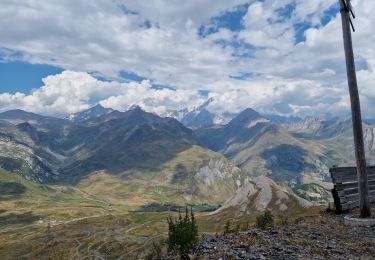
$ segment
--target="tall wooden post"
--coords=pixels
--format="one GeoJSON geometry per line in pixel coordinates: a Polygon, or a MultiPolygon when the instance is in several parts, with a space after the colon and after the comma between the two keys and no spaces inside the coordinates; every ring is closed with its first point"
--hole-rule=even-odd
{"type": "Polygon", "coordinates": [[[348,0],[340,0],[340,10],[342,22],[343,36],[345,52],[347,73],[351,105],[353,129],[356,162],[359,187],[360,201],[360,215],[363,219],[371,216],[369,197],[368,178],[366,165],[365,150],[362,125],[360,102],[357,83],[352,41],[351,33],[350,4],[348,0]]]}

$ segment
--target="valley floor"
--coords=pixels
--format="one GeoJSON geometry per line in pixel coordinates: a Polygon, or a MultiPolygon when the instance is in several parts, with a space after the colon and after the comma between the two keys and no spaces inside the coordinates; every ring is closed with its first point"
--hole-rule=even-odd
{"type": "MultiPolygon", "coordinates": [[[[375,259],[375,227],[356,228],[343,226],[342,217],[325,211],[321,207],[309,210],[306,214],[297,218],[289,218],[288,224],[281,224],[280,219],[276,218],[274,227],[263,230],[254,227],[254,218],[243,218],[231,221],[231,230],[238,230],[222,236],[226,220],[220,221],[210,214],[197,214],[199,228],[202,233],[202,239],[196,252],[192,254],[193,259],[358,259],[375,259]]],[[[157,256],[154,252],[161,241],[165,241],[167,233],[166,217],[171,214],[176,216],[176,213],[166,212],[129,212],[127,213],[107,214],[80,218],[48,224],[39,222],[27,225],[9,226],[0,231],[0,259],[146,259],[147,255],[157,256]]],[[[176,257],[166,254],[165,246],[160,246],[160,253],[165,255],[162,259],[176,259],[176,257]]]]}

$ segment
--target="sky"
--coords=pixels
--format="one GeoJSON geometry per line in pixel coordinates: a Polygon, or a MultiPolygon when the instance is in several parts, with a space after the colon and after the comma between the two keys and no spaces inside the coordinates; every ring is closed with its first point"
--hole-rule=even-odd
{"type": "MultiPolygon", "coordinates": [[[[350,111],[338,0],[234,0],[230,1],[224,0],[99,0],[95,1],[55,0],[1,0],[0,6],[0,112],[12,109],[21,109],[46,115],[63,116],[86,109],[98,103],[102,105],[123,111],[136,104],[148,111],[164,115],[173,110],[196,107],[209,98],[215,98],[207,109],[217,113],[236,113],[248,107],[263,113],[290,116],[318,115],[322,117],[347,116],[350,111]]],[[[375,39],[375,0],[352,0],[357,17],[355,21],[356,31],[353,35],[357,74],[364,117],[375,117],[375,48],[373,43],[375,39]]]]}

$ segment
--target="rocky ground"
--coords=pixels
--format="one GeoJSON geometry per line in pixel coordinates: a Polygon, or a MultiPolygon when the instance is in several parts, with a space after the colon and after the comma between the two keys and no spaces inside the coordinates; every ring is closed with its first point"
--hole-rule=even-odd
{"type": "Polygon", "coordinates": [[[203,238],[196,252],[191,254],[191,259],[301,259],[375,259],[375,227],[347,227],[343,225],[342,216],[339,216],[321,211],[318,215],[293,221],[293,223],[270,227],[264,230],[256,228],[252,228],[245,231],[234,232],[229,234],[213,236],[208,234],[203,238]]]}

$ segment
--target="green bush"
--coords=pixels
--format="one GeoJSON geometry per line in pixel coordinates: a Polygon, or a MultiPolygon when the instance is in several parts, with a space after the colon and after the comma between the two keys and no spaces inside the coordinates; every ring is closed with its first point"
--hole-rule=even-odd
{"type": "Polygon", "coordinates": [[[179,253],[181,258],[186,258],[189,251],[195,248],[198,242],[198,228],[192,208],[189,215],[188,209],[186,207],[185,215],[183,219],[181,213],[179,213],[179,217],[176,219],[172,219],[169,215],[168,220],[168,226],[169,230],[168,235],[168,251],[176,251],[179,253]]]}
{"type": "Polygon", "coordinates": [[[289,221],[288,217],[284,216],[281,216],[280,219],[280,225],[283,226],[288,226],[289,222],[289,221]]]}
{"type": "Polygon", "coordinates": [[[235,229],[234,232],[237,233],[239,232],[241,227],[240,224],[237,224],[235,229]]]}
{"type": "Polygon", "coordinates": [[[145,257],[146,260],[159,259],[162,257],[163,252],[163,248],[165,244],[164,241],[156,241],[158,242],[153,241],[151,248],[151,249],[145,257]]]}
{"type": "Polygon", "coordinates": [[[294,221],[294,224],[301,224],[299,223],[303,222],[304,218],[303,220],[303,217],[298,217],[300,218],[296,218],[294,221]]]}
{"type": "Polygon", "coordinates": [[[230,220],[228,220],[225,225],[224,228],[224,234],[228,234],[231,233],[231,225],[230,220]]]}
{"type": "Polygon", "coordinates": [[[257,217],[256,221],[257,223],[257,227],[263,229],[265,229],[267,227],[273,227],[274,217],[270,211],[265,211],[264,214],[261,215],[257,217]]]}
{"type": "Polygon", "coordinates": [[[242,231],[247,231],[249,228],[249,222],[248,221],[246,222],[245,223],[242,227],[242,231]]]}

